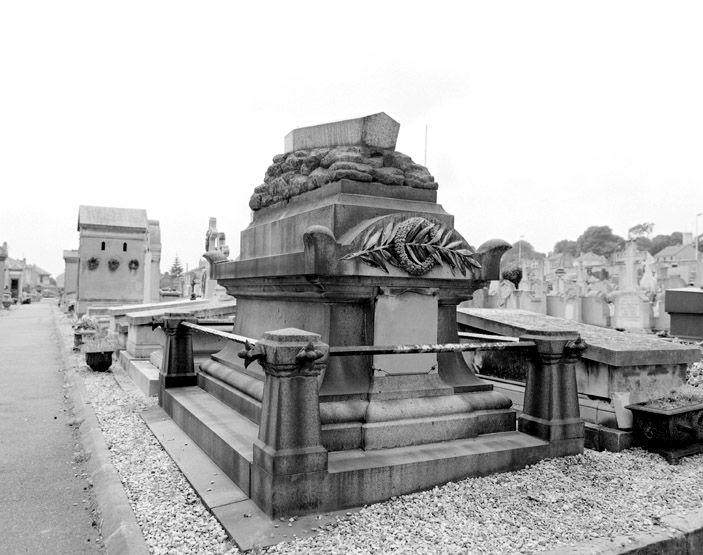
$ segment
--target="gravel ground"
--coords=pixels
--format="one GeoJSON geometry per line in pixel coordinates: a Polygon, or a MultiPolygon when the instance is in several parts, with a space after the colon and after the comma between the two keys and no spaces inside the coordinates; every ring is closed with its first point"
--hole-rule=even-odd
{"type": "Polygon", "coordinates": [[[689,457],[678,466],[671,466],[658,456],[637,449],[617,454],[587,450],[584,455],[548,460],[520,471],[461,481],[368,507],[315,537],[272,547],[270,553],[532,553],[589,540],[650,531],[663,515],[700,508],[703,502],[703,490],[700,480],[703,456],[689,457]]]}
{"type": "MultiPolygon", "coordinates": [[[[532,553],[589,540],[648,532],[662,516],[703,507],[701,479],[703,455],[685,458],[678,466],[669,465],[660,456],[636,449],[617,454],[587,450],[583,455],[545,461],[520,471],[466,480],[376,504],[322,529],[317,536],[273,546],[267,553],[470,553],[532,553]]],[[[200,502],[193,490],[137,414],[157,401],[121,389],[110,372],[102,374],[89,371],[79,354],[75,359],[104,434],[114,463],[151,552],[220,554],[240,552],[226,540],[225,532],[200,502]]],[[[68,319],[63,319],[68,342],[72,337],[68,319]]]]}
{"type": "MultiPolygon", "coordinates": [[[[153,554],[233,554],[241,552],[228,540],[223,528],[204,506],[175,464],[148,429],[139,415],[139,411],[157,404],[156,398],[146,398],[139,393],[127,392],[119,386],[111,372],[99,373],[91,371],[85,364],[83,354],[74,354],[75,368],[84,381],[89,398],[99,422],[114,465],[124,486],[127,496],[149,548],[153,554]]],[[[59,320],[66,335],[64,344],[72,344],[72,333],[69,320],[63,317],[59,320]]]]}

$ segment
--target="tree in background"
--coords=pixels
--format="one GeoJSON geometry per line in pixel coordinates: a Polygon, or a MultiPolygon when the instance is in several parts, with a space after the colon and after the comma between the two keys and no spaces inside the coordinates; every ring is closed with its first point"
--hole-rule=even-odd
{"type": "Polygon", "coordinates": [[[654,237],[651,241],[651,245],[649,249],[650,254],[654,255],[656,254],[668,246],[675,245],[683,243],[683,234],[680,232],[674,232],[669,235],[663,235],[661,234],[654,237]]]}
{"type": "Polygon", "coordinates": [[[635,241],[638,250],[643,251],[650,251],[652,246],[652,242],[649,237],[654,227],[654,223],[648,222],[635,225],[628,230],[628,238],[635,241]]]}
{"type": "Polygon", "coordinates": [[[170,277],[175,278],[180,277],[183,273],[183,267],[179,259],[178,254],[176,256],[170,270],[170,277]]]}
{"type": "Polygon", "coordinates": [[[610,226],[589,226],[577,240],[577,251],[581,253],[593,252],[598,255],[605,256],[609,256],[613,253],[623,248],[626,240],[619,236],[614,234],[610,226]]]}
{"type": "Polygon", "coordinates": [[[575,241],[565,239],[557,242],[554,246],[553,250],[554,254],[568,254],[574,256],[574,257],[578,255],[577,246],[577,242],[575,241]]]}
{"type": "Polygon", "coordinates": [[[544,254],[536,251],[530,243],[524,240],[519,240],[512,245],[511,249],[505,252],[501,260],[501,268],[507,271],[509,269],[521,267],[521,261],[524,261],[545,258],[544,254]]]}
{"type": "Polygon", "coordinates": [[[648,222],[646,223],[638,224],[632,227],[628,231],[628,239],[635,239],[639,237],[648,237],[652,232],[654,227],[654,223],[648,222]]]}

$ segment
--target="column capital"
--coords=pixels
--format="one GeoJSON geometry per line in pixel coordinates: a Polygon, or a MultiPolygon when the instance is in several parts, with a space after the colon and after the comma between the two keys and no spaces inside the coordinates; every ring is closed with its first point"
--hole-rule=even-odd
{"type": "Polygon", "coordinates": [[[294,328],[287,328],[279,330],[265,332],[263,337],[255,346],[247,345],[239,356],[245,360],[247,365],[254,360],[258,361],[266,373],[274,377],[318,376],[323,370],[326,364],[325,358],[329,350],[329,346],[322,342],[319,334],[308,332],[294,328]]]}

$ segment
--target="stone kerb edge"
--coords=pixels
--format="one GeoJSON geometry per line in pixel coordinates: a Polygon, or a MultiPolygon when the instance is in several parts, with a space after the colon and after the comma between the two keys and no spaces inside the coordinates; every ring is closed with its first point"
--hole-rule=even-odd
{"type": "Polygon", "coordinates": [[[107,555],[148,555],[150,552],[127,497],[118,474],[112,463],[100,426],[94,411],[87,401],[88,396],[82,379],[75,369],[75,361],[71,361],[67,345],[62,335],[56,312],[52,306],[52,316],[62,363],[76,421],[80,422],[79,427],[81,445],[86,455],[86,467],[93,485],[93,489],[101,521],[100,530],[107,555]]]}
{"type": "Polygon", "coordinates": [[[546,555],[613,555],[636,554],[645,555],[655,553],[659,555],[681,555],[686,554],[695,555],[703,552],[703,509],[698,509],[678,515],[672,514],[661,518],[661,525],[654,526],[650,532],[631,535],[623,535],[612,538],[601,538],[572,545],[567,545],[543,552],[546,555]]]}

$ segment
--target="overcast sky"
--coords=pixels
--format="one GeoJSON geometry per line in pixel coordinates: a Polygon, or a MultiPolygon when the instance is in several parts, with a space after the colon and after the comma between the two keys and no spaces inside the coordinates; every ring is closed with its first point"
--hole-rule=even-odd
{"type": "Polygon", "coordinates": [[[132,2],[30,2],[0,2],[0,242],[7,240],[11,257],[24,257],[56,275],[63,271],[62,249],[78,248],[77,217],[79,204],[142,208],[161,223],[163,250],[161,270],[168,270],[176,254],[192,268],[202,252],[209,216],[214,216],[236,254],[241,230],[249,223],[248,198],[262,179],[272,156],[283,151],[283,136],[293,128],[385,111],[401,124],[397,149],[423,164],[425,125],[429,128],[427,165],[439,183],[438,201],[456,217],[456,228],[474,247],[494,236],[514,242],[522,236],[544,253],[562,238],[574,239],[590,225],[609,225],[623,237],[630,226],[647,221],[655,222],[654,234],[694,230],[696,213],[703,211],[703,6],[698,2],[379,2],[246,2],[132,2]]]}

